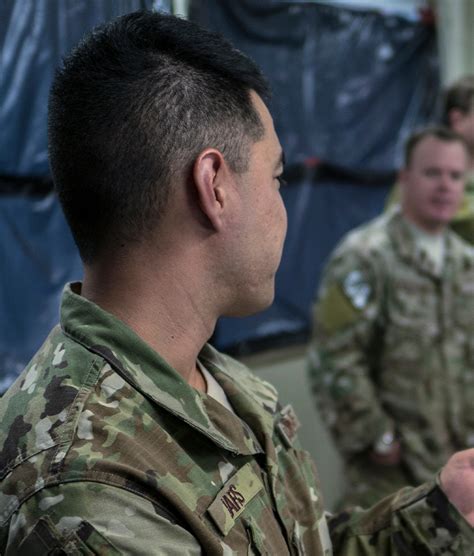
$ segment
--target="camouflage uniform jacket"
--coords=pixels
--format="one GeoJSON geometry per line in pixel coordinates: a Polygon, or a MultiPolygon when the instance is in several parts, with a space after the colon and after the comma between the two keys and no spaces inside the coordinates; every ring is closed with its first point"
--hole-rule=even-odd
{"type": "MultiPolygon", "coordinates": [[[[54,329],[36,356],[1,401],[0,504],[1,523],[0,552],[6,555],[63,554],[223,555],[238,554],[283,554],[331,555],[332,551],[319,490],[310,458],[299,448],[292,413],[280,408],[275,390],[238,363],[206,346],[199,358],[221,385],[238,415],[234,415],[210,397],[191,388],[174,370],[124,324],[73,292],[74,286],[65,289],[61,311],[61,326],[54,329]]],[[[364,512],[337,516],[330,521],[335,554],[408,554],[404,548],[421,549],[423,554],[466,554],[474,539],[469,528],[434,482],[419,489],[404,491],[371,513],[364,512]]]]}
{"type": "Polygon", "coordinates": [[[315,331],[311,354],[311,376],[321,413],[332,430],[339,447],[347,457],[368,450],[385,431],[398,432],[402,445],[402,458],[415,483],[423,482],[442,466],[454,451],[474,446],[474,249],[448,230],[446,236],[445,262],[442,274],[437,276],[425,252],[418,252],[411,229],[396,207],[390,212],[351,232],[334,252],[325,270],[315,310],[315,331]]]}

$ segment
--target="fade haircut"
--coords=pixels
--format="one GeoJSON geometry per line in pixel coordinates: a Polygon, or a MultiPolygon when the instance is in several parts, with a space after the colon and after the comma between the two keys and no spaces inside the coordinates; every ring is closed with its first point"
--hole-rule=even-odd
{"type": "Polygon", "coordinates": [[[55,187],[83,261],[89,263],[115,242],[124,243],[140,240],[156,226],[166,206],[174,180],[188,176],[196,156],[207,146],[221,151],[232,170],[239,173],[246,171],[251,144],[263,138],[264,127],[251,101],[250,91],[254,91],[267,103],[269,98],[268,84],[256,64],[219,35],[208,31],[194,23],[165,14],[142,11],[126,15],[95,29],[75,49],[56,73],[50,93],[48,130],[50,163],[55,187]]]}
{"type": "Polygon", "coordinates": [[[464,114],[468,114],[474,110],[474,75],[467,75],[456,81],[446,90],[443,101],[443,123],[448,126],[450,125],[449,115],[451,110],[456,109],[460,110],[464,114]]]}
{"type": "Polygon", "coordinates": [[[417,131],[412,134],[405,143],[404,164],[407,169],[412,161],[414,151],[419,143],[428,137],[433,137],[441,141],[448,143],[456,142],[461,144],[466,151],[466,154],[469,158],[469,149],[466,140],[460,135],[454,131],[446,127],[440,126],[431,126],[417,131]]]}

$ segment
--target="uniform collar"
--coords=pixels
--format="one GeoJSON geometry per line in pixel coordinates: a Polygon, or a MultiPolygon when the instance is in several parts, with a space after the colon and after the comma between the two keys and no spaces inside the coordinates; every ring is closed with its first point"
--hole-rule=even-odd
{"type": "Polygon", "coordinates": [[[257,436],[259,443],[265,444],[265,434],[272,434],[275,421],[275,415],[279,410],[278,395],[276,389],[268,383],[257,379],[244,365],[214,349],[209,345],[205,345],[198,358],[219,383],[225,392],[235,411],[245,419],[257,436]]]}
{"type": "MultiPolygon", "coordinates": [[[[65,286],[61,306],[61,327],[66,335],[82,345],[90,351],[99,355],[109,363],[114,370],[149,400],[163,408],[206,436],[221,447],[236,454],[250,455],[262,452],[261,447],[254,434],[246,422],[231,413],[215,400],[191,387],[168,363],[123,322],[80,295],[80,282],[65,286]]],[[[212,365],[205,363],[232,401],[232,392],[228,394],[226,386],[219,379],[219,372],[228,377],[231,369],[220,369],[215,350],[207,346],[203,351],[206,360],[216,359],[212,365]]],[[[240,402],[251,410],[255,409],[252,397],[243,392],[239,398],[240,402]]]]}

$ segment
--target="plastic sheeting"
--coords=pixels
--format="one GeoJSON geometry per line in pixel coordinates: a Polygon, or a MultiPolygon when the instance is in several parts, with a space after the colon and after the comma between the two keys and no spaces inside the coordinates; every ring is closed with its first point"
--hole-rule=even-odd
{"type": "Polygon", "coordinates": [[[48,94],[54,71],[64,55],[93,27],[122,14],[153,6],[166,8],[169,3],[149,0],[41,0],[1,0],[0,5],[0,39],[1,61],[0,86],[0,175],[47,176],[49,172],[47,154],[47,135],[46,126],[48,94]]]}
{"type": "Polygon", "coordinates": [[[237,2],[223,2],[219,0],[199,0],[191,14],[206,26],[222,33],[257,62],[269,78],[274,92],[272,111],[279,136],[290,164],[314,157],[329,163],[355,170],[382,172],[396,168],[400,165],[403,141],[415,126],[432,118],[439,89],[439,81],[434,28],[394,16],[387,16],[373,11],[363,12],[317,4],[301,4],[259,0],[241,0],[237,2]]]}
{"type": "Polygon", "coordinates": [[[429,0],[312,0],[313,2],[335,6],[363,10],[376,10],[384,14],[395,15],[399,15],[405,18],[413,20],[418,20],[421,9],[430,9],[429,0]]]}
{"type": "Polygon", "coordinates": [[[79,279],[82,275],[80,260],[55,195],[51,194],[44,197],[0,196],[0,239],[1,245],[0,266],[2,270],[0,274],[0,392],[4,390],[22,369],[41,344],[50,330],[59,320],[58,308],[60,295],[65,282],[79,279]]]}
{"type": "Polygon", "coordinates": [[[326,170],[324,179],[317,171],[312,176],[289,180],[291,184],[283,193],[289,219],[289,230],[282,261],[276,282],[276,298],[272,307],[259,315],[244,319],[221,319],[214,338],[218,347],[241,353],[276,341],[289,342],[308,334],[311,323],[311,305],[323,263],[336,243],[345,232],[380,212],[395,169],[400,165],[404,140],[413,128],[435,119],[439,82],[434,28],[417,21],[371,11],[358,11],[313,3],[280,2],[268,0],[242,0],[238,2],[222,2],[218,0],[202,0],[193,4],[192,17],[211,29],[219,30],[238,47],[256,60],[270,79],[274,94],[271,110],[288,162],[289,175],[303,174],[308,163],[323,166],[326,170]]]}
{"type": "Polygon", "coordinates": [[[170,1],[132,0],[36,0],[3,0],[0,4],[0,48],[1,54],[0,101],[0,392],[4,390],[21,370],[41,344],[51,328],[57,323],[59,300],[64,283],[82,277],[81,266],[76,249],[56,198],[52,193],[45,196],[43,192],[51,189],[47,157],[47,98],[54,71],[63,56],[93,27],[118,15],[142,8],[169,9],[170,1]]]}

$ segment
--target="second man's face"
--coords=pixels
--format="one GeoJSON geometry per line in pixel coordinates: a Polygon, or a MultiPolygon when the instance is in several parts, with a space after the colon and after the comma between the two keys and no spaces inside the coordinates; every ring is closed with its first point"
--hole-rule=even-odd
{"type": "Polygon", "coordinates": [[[442,230],[454,217],[460,205],[462,199],[468,163],[468,157],[465,147],[458,141],[443,141],[431,135],[421,140],[414,149],[409,167],[404,170],[401,176],[402,204],[405,215],[421,228],[429,232],[436,232],[442,230]]]}

